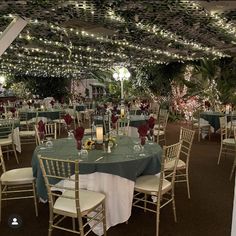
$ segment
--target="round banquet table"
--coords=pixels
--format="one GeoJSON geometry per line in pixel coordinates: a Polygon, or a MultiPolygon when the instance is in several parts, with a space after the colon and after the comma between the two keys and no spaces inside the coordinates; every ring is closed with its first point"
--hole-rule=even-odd
{"type": "MultiPolygon", "coordinates": [[[[47,201],[47,193],[37,157],[39,155],[60,159],[80,159],[79,165],[80,175],[80,188],[82,188],[94,191],[99,191],[105,193],[106,197],[106,203],[107,229],[110,227],[128,220],[131,214],[134,186],[134,182],[138,176],[142,175],[155,174],[160,173],[162,149],[158,144],[148,141],[145,145],[142,151],[135,153],[133,149],[134,144],[140,141],[138,139],[125,136],[116,137],[117,146],[112,149],[111,153],[107,153],[102,150],[89,150],[88,155],[82,158],[79,158],[75,140],[66,138],[53,141],[53,147],[46,147],[45,144],[36,147],[32,157],[32,162],[33,174],[36,179],[37,193],[40,198],[47,201]]],[[[102,228],[98,226],[93,229],[94,233],[98,235],[102,235],[102,228]]]]}
{"type": "MultiPolygon", "coordinates": [[[[130,115],[130,119],[129,117],[130,123],[128,124],[132,127],[139,127],[141,125],[145,124],[149,118],[148,116],[144,115],[130,115]]],[[[98,124],[103,124],[103,117],[101,116],[94,116],[95,125],[98,124]]],[[[123,119],[126,120],[128,119],[123,119]]]]}
{"type": "Polygon", "coordinates": [[[220,127],[219,117],[226,116],[227,116],[227,121],[231,121],[230,120],[231,115],[229,114],[226,115],[226,114],[219,112],[202,112],[201,114],[200,112],[200,117],[203,118],[203,119],[208,121],[210,125],[214,128],[214,131],[217,131],[220,127]]]}

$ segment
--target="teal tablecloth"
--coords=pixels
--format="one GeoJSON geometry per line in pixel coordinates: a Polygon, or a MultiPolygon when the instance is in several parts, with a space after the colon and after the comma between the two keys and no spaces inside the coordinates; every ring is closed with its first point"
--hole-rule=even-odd
{"type": "MultiPolygon", "coordinates": [[[[148,116],[140,115],[130,115],[130,124],[128,124],[132,127],[139,127],[141,125],[145,124],[149,118],[148,116]]],[[[103,117],[101,116],[94,116],[94,119],[95,125],[98,124],[103,124],[103,117]]]]}
{"type": "Polygon", "coordinates": [[[60,111],[62,110],[52,110],[54,111],[50,110],[52,111],[29,111],[25,112],[27,113],[27,119],[29,120],[36,117],[36,116],[41,117],[45,117],[52,120],[55,119],[59,119],[60,115],[60,111]]]}
{"type": "MultiPolygon", "coordinates": [[[[96,172],[100,172],[105,173],[116,175],[130,180],[135,181],[137,177],[141,175],[154,174],[159,173],[161,164],[160,163],[162,151],[161,147],[158,144],[154,143],[147,142],[144,147],[143,151],[139,153],[134,153],[133,147],[135,142],[140,140],[124,136],[119,136],[121,137],[117,137],[117,146],[113,148],[111,153],[105,153],[101,150],[90,150],[87,157],[83,158],[80,164],[80,174],[88,174],[96,172]],[[103,155],[103,159],[96,161],[96,160],[103,155]]],[[[74,139],[69,139],[65,138],[53,141],[53,147],[37,146],[33,154],[32,161],[33,174],[36,179],[37,192],[38,196],[43,199],[47,199],[47,194],[45,186],[37,157],[38,154],[49,157],[61,159],[74,159],[78,158],[78,152],[76,148],[76,143],[74,139]]]]}
{"type": "MultiPolygon", "coordinates": [[[[220,112],[202,112],[201,114],[200,112],[200,117],[208,121],[210,125],[214,128],[215,131],[217,131],[220,127],[219,117],[225,116],[225,114],[220,112]]],[[[230,115],[227,115],[227,119],[229,120],[230,115]]]]}

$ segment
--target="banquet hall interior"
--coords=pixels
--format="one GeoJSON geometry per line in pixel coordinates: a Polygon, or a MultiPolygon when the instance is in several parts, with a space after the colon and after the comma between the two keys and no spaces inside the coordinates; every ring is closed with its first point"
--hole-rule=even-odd
{"type": "Polygon", "coordinates": [[[236,236],[236,199],[234,195],[236,162],[236,1],[189,0],[0,0],[0,236],[16,236],[36,235],[60,236],[69,235],[94,236],[98,235],[119,236],[225,236],[236,236]]]}

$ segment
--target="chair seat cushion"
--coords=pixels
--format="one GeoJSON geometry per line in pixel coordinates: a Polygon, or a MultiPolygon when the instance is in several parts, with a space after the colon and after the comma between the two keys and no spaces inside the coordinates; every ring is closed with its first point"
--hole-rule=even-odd
{"type": "MultiPolygon", "coordinates": [[[[82,213],[86,214],[87,211],[98,205],[105,199],[105,195],[101,193],[87,190],[80,189],[79,192],[80,208],[82,213]]],[[[63,214],[67,216],[73,217],[77,218],[75,199],[71,199],[63,197],[59,197],[55,202],[53,209],[54,212],[59,214],[63,214]]],[[[66,191],[61,195],[75,198],[74,197],[75,192],[73,191],[66,191]]]]}
{"type": "Polygon", "coordinates": [[[65,120],[63,119],[54,119],[53,122],[56,123],[66,124],[65,120]]]}
{"type": "Polygon", "coordinates": [[[4,139],[0,139],[0,145],[5,146],[3,145],[8,145],[12,144],[12,138],[2,138],[4,139]]]}
{"type": "MultiPolygon", "coordinates": [[[[186,168],[186,163],[182,160],[179,159],[177,165],[177,169],[181,169],[186,168]]],[[[165,163],[165,169],[173,169],[175,164],[175,160],[171,161],[167,162],[169,163],[165,163]]]]}
{"type": "Polygon", "coordinates": [[[2,174],[0,179],[3,184],[11,185],[18,184],[24,184],[31,183],[34,179],[32,169],[31,167],[26,167],[28,168],[22,168],[14,169],[7,171],[2,174]]]}
{"type": "Polygon", "coordinates": [[[204,123],[194,123],[193,126],[196,127],[202,127],[200,128],[205,127],[210,127],[210,124],[204,123]]]}
{"type": "Polygon", "coordinates": [[[153,134],[154,134],[155,136],[160,135],[158,136],[163,135],[166,133],[162,130],[154,130],[153,134]]]}
{"type": "Polygon", "coordinates": [[[19,133],[20,137],[31,136],[35,136],[35,132],[33,129],[32,131],[30,130],[31,131],[26,130],[24,131],[20,131],[19,133]]]}
{"type": "Polygon", "coordinates": [[[235,145],[235,141],[234,138],[226,138],[228,139],[223,139],[222,143],[223,141],[223,144],[235,145]]]}
{"type": "MultiPolygon", "coordinates": [[[[142,176],[138,177],[135,183],[135,190],[140,191],[145,191],[157,193],[159,189],[160,177],[160,175],[144,175],[146,176],[142,176]]],[[[162,193],[164,193],[170,190],[171,188],[171,182],[165,179],[163,181],[162,189],[162,193]]]]}
{"type": "Polygon", "coordinates": [[[20,120],[20,125],[27,125],[29,123],[25,120],[21,121],[20,120]]]}

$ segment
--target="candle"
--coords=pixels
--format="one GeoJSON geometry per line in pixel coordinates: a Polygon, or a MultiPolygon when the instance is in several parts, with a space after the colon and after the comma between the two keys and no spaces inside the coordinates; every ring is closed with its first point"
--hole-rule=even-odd
{"type": "Polygon", "coordinates": [[[97,143],[102,143],[103,141],[103,126],[97,126],[96,129],[96,139],[97,143]]]}

